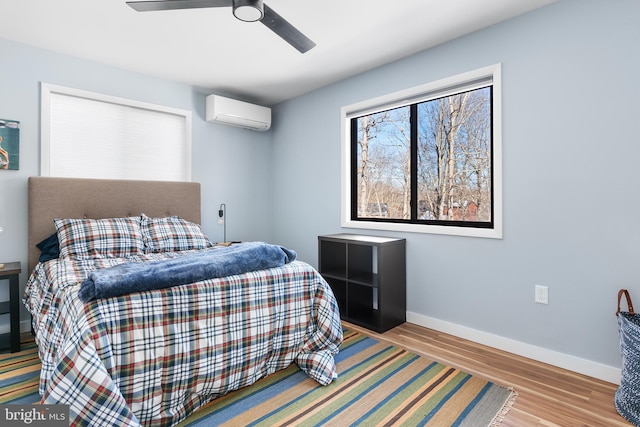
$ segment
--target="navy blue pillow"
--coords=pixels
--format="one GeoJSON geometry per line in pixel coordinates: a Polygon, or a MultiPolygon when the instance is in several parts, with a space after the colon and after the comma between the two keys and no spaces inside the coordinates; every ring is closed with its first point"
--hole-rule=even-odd
{"type": "Polygon", "coordinates": [[[37,248],[41,250],[41,254],[39,258],[39,262],[44,262],[53,259],[59,258],[59,254],[60,252],[59,247],[59,243],[57,233],[55,233],[50,236],[37,244],[37,248]]]}

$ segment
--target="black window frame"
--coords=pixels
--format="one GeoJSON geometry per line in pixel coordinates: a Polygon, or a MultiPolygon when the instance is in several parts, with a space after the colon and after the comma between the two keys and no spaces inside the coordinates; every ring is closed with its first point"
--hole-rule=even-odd
{"type": "Polygon", "coordinates": [[[490,145],[491,159],[490,163],[491,175],[490,183],[491,221],[468,221],[456,220],[422,219],[418,218],[418,208],[419,202],[417,169],[418,171],[418,104],[438,99],[437,97],[408,104],[410,115],[409,119],[410,133],[410,168],[411,172],[410,181],[411,192],[410,201],[411,215],[410,219],[394,218],[364,217],[358,216],[358,181],[357,177],[358,171],[358,119],[373,113],[357,116],[350,118],[351,136],[351,169],[351,220],[356,221],[422,224],[451,227],[490,228],[494,228],[493,159],[493,85],[491,84],[468,90],[464,90],[454,93],[454,95],[490,87],[489,96],[489,107],[491,112],[490,123],[490,145]]]}
{"type": "Polygon", "coordinates": [[[342,108],[343,120],[343,160],[342,172],[343,176],[342,219],[342,226],[349,228],[365,228],[390,231],[400,231],[461,236],[502,239],[502,145],[501,63],[490,66],[372,99],[359,102],[342,108]],[[488,166],[482,169],[490,174],[484,185],[490,186],[485,204],[484,220],[434,219],[420,218],[425,210],[419,210],[418,183],[417,167],[418,163],[418,148],[417,142],[418,124],[415,118],[417,107],[420,103],[481,88],[489,88],[489,105],[490,117],[486,139],[490,153],[488,166]],[[410,218],[406,219],[369,216],[358,216],[358,131],[357,118],[407,106],[412,110],[410,124],[413,143],[411,145],[411,189],[410,218]]]}

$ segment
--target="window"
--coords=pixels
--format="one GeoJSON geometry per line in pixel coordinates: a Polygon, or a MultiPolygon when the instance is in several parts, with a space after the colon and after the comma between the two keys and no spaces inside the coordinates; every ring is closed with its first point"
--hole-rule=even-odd
{"type": "Polygon", "coordinates": [[[183,110],[42,83],[42,105],[41,176],[181,181],[191,181],[191,112],[183,110]]]}
{"type": "Polygon", "coordinates": [[[345,227],[501,238],[502,234],[501,192],[500,65],[496,65],[343,108],[343,174],[342,222],[345,227]]]}

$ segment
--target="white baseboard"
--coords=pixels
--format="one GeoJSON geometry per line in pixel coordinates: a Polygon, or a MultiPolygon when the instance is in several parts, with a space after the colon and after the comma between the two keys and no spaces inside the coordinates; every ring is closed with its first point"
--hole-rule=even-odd
{"type": "MultiPolygon", "coordinates": [[[[21,333],[30,332],[31,330],[31,324],[29,320],[21,320],[20,323],[20,329],[21,333]]],[[[10,326],[9,322],[7,322],[3,324],[0,324],[0,334],[10,333],[10,326]]]]}
{"type": "Polygon", "coordinates": [[[615,384],[620,384],[621,369],[536,346],[452,323],[411,312],[407,312],[407,322],[413,323],[428,328],[455,336],[535,360],[615,384]]]}
{"type": "Polygon", "coordinates": [[[20,325],[20,329],[21,333],[31,332],[31,321],[29,320],[21,320],[20,325]]]}

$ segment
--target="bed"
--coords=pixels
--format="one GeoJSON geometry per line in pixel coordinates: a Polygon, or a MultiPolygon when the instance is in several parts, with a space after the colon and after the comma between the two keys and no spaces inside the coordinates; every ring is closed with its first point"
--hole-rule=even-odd
{"type": "MultiPolygon", "coordinates": [[[[31,316],[42,365],[39,390],[44,404],[70,404],[70,425],[173,426],[209,401],[295,363],[323,386],[337,377],[334,357],[343,339],[337,303],[328,285],[310,265],[295,259],[295,252],[282,247],[284,262],[270,267],[157,288],[94,295],[83,302],[78,294],[93,277],[125,267],[152,268],[204,256],[221,255],[226,248],[212,246],[200,228],[200,187],[199,183],[31,177],[28,184],[29,216],[29,277],[23,300],[31,316]],[[41,258],[54,245],[59,253],[41,258]]],[[[264,244],[279,254],[277,248],[264,244]]],[[[157,276],[166,277],[165,270],[157,276]]]]}

